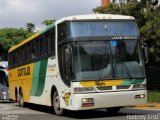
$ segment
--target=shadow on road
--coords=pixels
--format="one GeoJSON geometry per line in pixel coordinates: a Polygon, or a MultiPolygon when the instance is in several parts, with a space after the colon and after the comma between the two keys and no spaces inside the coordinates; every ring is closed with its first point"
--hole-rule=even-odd
{"type": "Polygon", "coordinates": [[[11,100],[0,100],[0,104],[7,104],[5,103],[9,104],[10,103],[11,104],[15,102],[11,100]]]}
{"type": "Polygon", "coordinates": [[[115,117],[118,116],[127,116],[125,114],[121,113],[113,114],[109,114],[107,111],[103,110],[104,111],[100,110],[87,110],[85,111],[75,111],[77,112],[73,111],[68,111],[70,112],[66,111],[69,113],[65,113],[65,116],[70,118],[81,119],[85,119],[100,118],[115,117]]]}
{"type": "MultiPolygon", "coordinates": [[[[72,118],[77,119],[87,119],[98,118],[113,117],[117,117],[129,115],[127,114],[129,113],[125,113],[121,112],[116,114],[111,114],[106,111],[107,110],[101,109],[97,109],[95,110],[76,111],[71,111],[65,110],[64,117],[72,118]]],[[[55,115],[52,108],[47,106],[38,105],[32,104],[26,104],[25,108],[26,107],[27,108],[41,112],[43,112],[54,116],[55,115]]],[[[131,115],[130,112],[129,114],[131,115]]]]}

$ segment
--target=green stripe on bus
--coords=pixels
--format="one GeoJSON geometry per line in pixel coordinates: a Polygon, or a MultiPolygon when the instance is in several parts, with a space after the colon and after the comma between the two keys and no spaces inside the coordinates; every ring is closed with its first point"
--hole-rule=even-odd
{"type": "Polygon", "coordinates": [[[43,92],[45,83],[46,76],[46,72],[48,60],[49,59],[41,61],[40,66],[39,73],[39,77],[37,89],[35,96],[41,96],[43,92]]]}
{"type": "Polygon", "coordinates": [[[136,79],[128,80],[130,79],[125,79],[123,83],[120,85],[125,85],[136,84],[140,84],[144,82],[144,79],[136,79]]]}
{"type": "Polygon", "coordinates": [[[36,62],[34,66],[34,71],[32,79],[33,77],[32,86],[32,87],[30,95],[33,96],[36,94],[38,85],[39,73],[40,66],[40,62],[36,62]]]}

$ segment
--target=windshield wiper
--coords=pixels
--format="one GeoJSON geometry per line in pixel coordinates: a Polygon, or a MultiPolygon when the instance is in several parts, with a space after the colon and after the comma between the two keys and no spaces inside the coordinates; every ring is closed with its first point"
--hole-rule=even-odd
{"type": "Polygon", "coordinates": [[[104,58],[101,65],[100,66],[98,74],[98,79],[96,80],[100,81],[102,76],[103,70],[104,66],[105,68],[107,58],[106,49],[105,50],[104,58]]]}
{"type": "Polygon", "coordinates": [[[121,63],[125,69],[130,80],[134,79],[133,78],[128,68],[123,60],[121,58],[120,62],[121,60],[121,63]]]}
{"type": "Polygon", "coordinates": [[[133,78],[128,68],[123,60],[122,57],[120,54],[118,54],[118,57],[117,57],[117,51],[116,51],[116,62],[119,63],[119,61],[120,61],[123,67],[123,66],[130,80],[132,80],[133,78]],[[117,58],[121,60],[117,60],[117,58]],[[117,61],[118,61],[118,62],[117,61]]]}
{"type": "MultiPolygon", "coordinates": [[[[96,81],[96,85],[98,86],[101,85],[100,81],[102,76],[103,70],[104,66],[105,67],[107,60],[107,48],[105,46],[105,50],[104,59],[103,57],[102,63],[98,69],[99,69],[98,76],[97,74],[98,77],[96,81]]],[[[96,52],[91,49],[90,50],[96,55],[98,55],[96,52]]],[[[87,48],[85,45],[82,47],[87,48]]]]}

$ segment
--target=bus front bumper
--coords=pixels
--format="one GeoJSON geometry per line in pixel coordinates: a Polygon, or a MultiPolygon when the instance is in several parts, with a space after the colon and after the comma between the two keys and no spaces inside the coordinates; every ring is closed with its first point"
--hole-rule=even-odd
{"type": "Polygon", "coordinates": [[[117,107],[134,106],[134,105],[145,104],[147,101],[147,91],[145,90],[141,90],[137,91],[125,91],[115,92],[97,93],[79,94],[73,94],[69,110],[84,110],[91,109],[102,108],[117,107]]]}

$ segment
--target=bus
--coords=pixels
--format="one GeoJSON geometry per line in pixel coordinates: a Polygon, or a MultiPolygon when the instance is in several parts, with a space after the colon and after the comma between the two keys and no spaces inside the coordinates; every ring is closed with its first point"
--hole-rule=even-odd
{"type": "Polygon", "coordinates": [[[0,100],[4,101],[5,100],[9,100],[10,96],[9,98],[9,94],[8,79],[8,71],[7,73],[8,67],[8,62],[6,61],[0,61],[0,100]]]}
{"type": "Polygon", "coordinates": [[[30,103],[43,105],[52,107],[56,115],[62,115],[64,110],[71,110],[75,111],[80,110],[86,110],[100,108],[105,108],[109,112],[118,112],[123,107],[141,104],[145,104],[147,95],[146,86],[146,78],[144,66],[144,61],[141,48],[139,32],[134,17],[129,16],[106,14],[91,14],[87,15],[79,15],[66,17],[59,20],[42,31],[25,40],[17,45],[9,49],[9,79],[10,95],[12,99],[18,102],[19,106],[24,106],[25,103],[30,103]]]}

